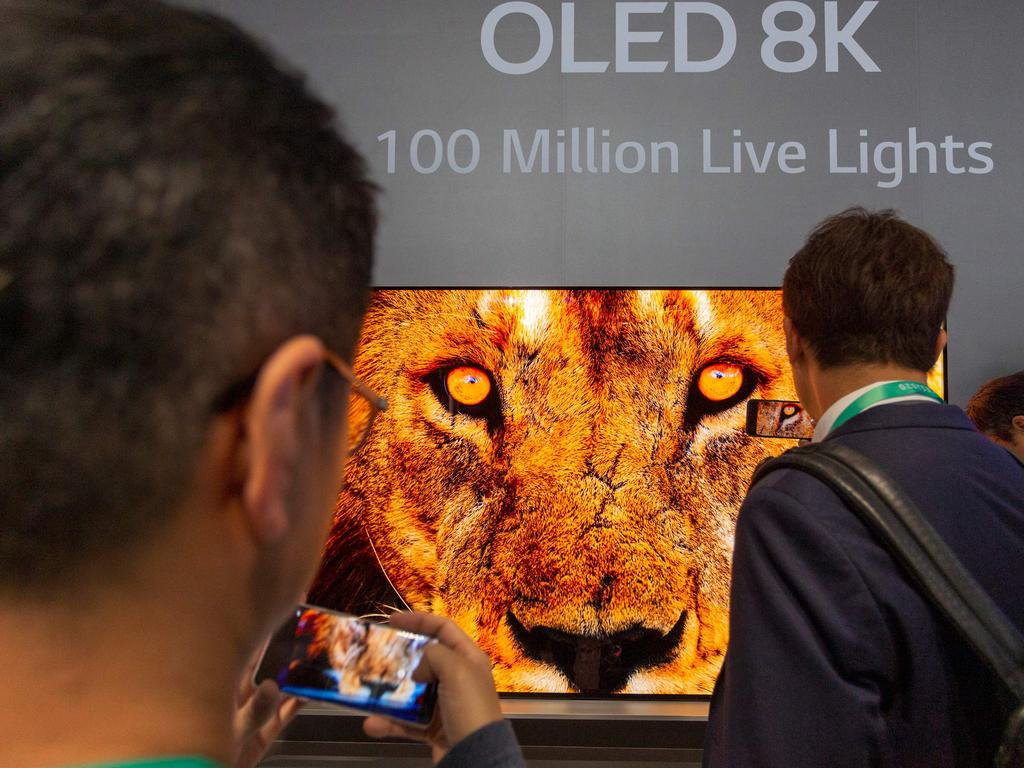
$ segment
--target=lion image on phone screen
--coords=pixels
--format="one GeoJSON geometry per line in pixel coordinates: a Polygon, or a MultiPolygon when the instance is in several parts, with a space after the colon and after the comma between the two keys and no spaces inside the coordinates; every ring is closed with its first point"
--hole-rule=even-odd
{"type": "MultiPolygon", "coordinates": [[[[745,402],[751,398],[796,400],[785,352],[780,294],[776,291],[544,290],[377,290],[372,301],[356,357],[356,373],[390,403],[350,462],[311,601],[348,612],[381,613],[404,606],[451,616],[490,656],[499,690],[518,692],[688,694],[710,692],[726,649],[729,577],[736,515],[756,463],[795,444],[745,435],[745,402]]],[[[365,401],[352,397],[351,429],[357,433],[370,414],[365,401]]]]}
{"type": "Polygon", "coordinates": [[[311,659],[325,653],[337,676],[339,694],[357,699],[366,692],[373,698],[379,698],[386,693],[401,699],[407,699],[412,695],[415,684],[412,676],[422,641],[414,636],[389,631],[385,628],[321,614],[312,618],[314,637],[307,650],[307,657],[311,659]]]}
{"type": "Polygon", "coordinates": [[[758,435],[774,436],[794,439],[809,438],[813,430],[813,422],[799,404],[793,403],[767,401],[756,405],[761,405],[757,412],[756,425],[756,431],[758,435]]]}

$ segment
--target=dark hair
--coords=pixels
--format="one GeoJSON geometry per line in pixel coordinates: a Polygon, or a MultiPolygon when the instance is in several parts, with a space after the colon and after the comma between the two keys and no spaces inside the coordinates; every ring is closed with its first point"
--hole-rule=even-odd
{"type": "Polygon", "coordinates": [[[1024,370],[987,382],[972,396],[967,407],[967,415],[981,432],[992,434],[1003,440],[1013,442],[1012,419],[1016,416],[1024,415],[1024,370]]]}
{"type": "Polygon", "coordinates": [[[927,372],[935,362],[937,338],[949,307],[955,274],[942,249],[930,235],[904,221],[892,210],[870,212],[862,208],[851,208],[822,222],[811,234],[806,243],[790,261],[783,283],[783,309],[813,352],[819,364],[825,368],[855,363],[894,363],[927,372]]]}
{"type": "Polygon", "coordinates": [[[300,76],[281,69],[263,49],[233,25],[212,15],[174,9],[150,0],[27,0],[4,3],[0,15],[0,502],[0,589],[11,593],[61,584],[136,545],[163,525],[183,498],[219,393],[254,372],[279,344],[297,333],[312,333],[350,359],[368,297],[375,223],[374,194],[359,154],[337,135],[332,110],[310,94],[300,76]]]}

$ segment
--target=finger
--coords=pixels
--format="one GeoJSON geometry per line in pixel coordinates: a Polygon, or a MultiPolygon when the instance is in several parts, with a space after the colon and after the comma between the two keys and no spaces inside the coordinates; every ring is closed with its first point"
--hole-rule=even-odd
{"type": "Polygon", "coordinates": [[[412,677],[414,681],[422,683],[430,683],[437,681],[437,676],[431,666],[429,661],[425,656],[421,656],[419,663],[413,673],[412,677]]]}
{"type": "Polygon", "coordinates": [[[245,665],[236,694],[236,706],[240,705],[252,695],[256,688],[254,681],[255,672],[262,654],[263,649],[262,645],[251,654],[245,665]]]}
{"type": "Polygon", "coordinates": [[[240,710],[242,729],[246,733],[260,729],[276,712],[283,700],[283,696],[274,681],[266,680],[256,687],[251,697],[240,710]]]}
{"type": "Polygon", "coordinates": [[[425,673],[432,675],[426,681],[435,679],[442,680],[457,680],[459,675],[466,669],[466,660],[464,654],[439,644],[430,644],[424,650],[424,658],[426,665],[425,673]]]}
{"type": "Polygon", "coordinates": [[[257,727],[243,735],[240,754],[234,765],[238,768],[245,766],[255,766],[283,730],[294,718],[304,702],[288,695],[279,706],[257,727]]]}
{"type": "Polygon", "coordinates": [[[270,741],[276,738],[277,734],[290,724],[294,719],[305,702],[287,695],[279,705],[273,715],[261,728],[261,733],[271,736],[270,741]]]}
{"type": "Polygon", "coordinates": [[[277,708],[275,713],[261,726],[257,740],[261,748],[261,754],[277,739],[279,735],[293,720],[304,702],[293,697],[285,697],[283,701],[277,708]]]}
{"type": "Polygon", "coordinates": [[[296,716],[305,703],[303,700],[291,696],[287,696],[279,708],[279,717],[283,726],[287,726],[296,716]]]}
{"type": "Polygon", "coordinates": [[[243,674],[236,692],[236,708],[241,706],[254,694],[256,687],[250,675],[243,674]]]}
{"type": "Polygon", "coordinates": [[[442,644],[461,653],[469,653],[478,650],[476,644],[461,628],[448,618],[435,614],[430,614],[410,612],[401,612],[393,614],[388,621],[393,627],[435,637],[442,644]]]}

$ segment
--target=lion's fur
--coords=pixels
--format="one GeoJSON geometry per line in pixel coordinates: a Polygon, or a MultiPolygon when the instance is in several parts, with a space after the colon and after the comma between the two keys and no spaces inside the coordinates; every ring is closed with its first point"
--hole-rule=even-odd
{"type": "MultiPolygon", "coordinates": [[[[569,681],[556,668],[525,656],[507,624],[509,610],[523,624],[600,637],[641,625],[666,632],[686,613],[683,637],[667,662],[633,673],[622,693],[697,693],[710,691],[727,643],[728,589],[735,516],[756,463],[794,444],[787,440],[759,440],[744,434],[744,403],[699,420],[687,411],[695,375],[705,364],[722,359],[742,365],[755,382],[750,397],[795,399],[782,333],[780,295],[774,291],[380,291],[375,293],[357,355],[356,373],[391,403],[358,455],[351,457],[322,568],[310,599],[335,608],[369,613],[404,605],[451,616],[490,654],[500,691],[570,691],[569,681]],[[501,425],[447,411],[426,380],[439,366],[470,362],[491,371],[501,398],[501,425]]],[[[354,399],[353,422],[366,418],[366,410],[354,399]]]]}

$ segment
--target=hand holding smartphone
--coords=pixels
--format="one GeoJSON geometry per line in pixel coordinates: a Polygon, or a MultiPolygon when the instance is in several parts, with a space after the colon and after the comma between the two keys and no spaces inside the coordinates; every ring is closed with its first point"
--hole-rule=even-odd
{"type": "Polygon", "coordinates": [[[299,697],[327,701],[370,715],[363,726],[369,736],[407,738],[430,744],[435,762],[441,760],[450,747],[481,728],[503,718],[488,656],[452,621],[442,616],[419,613],[393,614],[390,625],[374,624],[358,618],[302,604],[268,642],[254,676],[256,684],[265,679],[274,679],[283,691],[299,697]],[[374,651],[358,649],[374,637],[374,651]],[[326,652],[328,643],[333,643],[333,653],[326,652]],[[379,651],[391,659],[382,661],[379,651]]]}
{"type": "Polygon", "coordinates": [[[413,673],[420,664],[425,648],[435,640],[428,636],[307,605],[300,605],[268,642],[254,676],[256,685],[266,679],[273,679],[282,691],[297,697],[330,702],[365,713],[382,715],[420,729],[428,727],[433,720],[437,699],[437,684],[414,680],[413,673]]]}
{"type": "Polygon", "coordinates": [[[492,673],[490,659],[458,625],[441,615],[408,612],[394,614],[391,618],[392,626],[434,637],[438,640],[426,647],[420,673],[440,682],[438,704],[439,718],[429,730],[411,728],[399,721],[376,716],[369,717],[363,726],[367,734],[374,737],[404,737],[424,742],[431,746],[435,763],[440,761],[451,747],[483,727],[502,720],[503,716],[492,673]]]}

